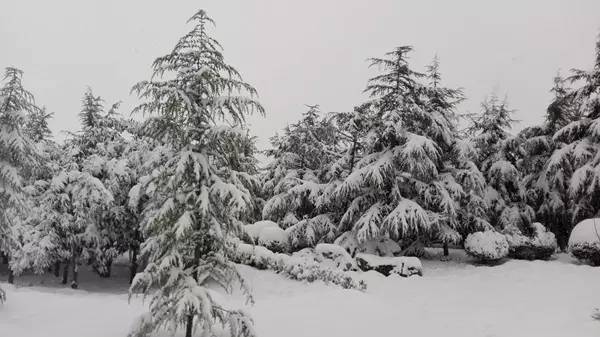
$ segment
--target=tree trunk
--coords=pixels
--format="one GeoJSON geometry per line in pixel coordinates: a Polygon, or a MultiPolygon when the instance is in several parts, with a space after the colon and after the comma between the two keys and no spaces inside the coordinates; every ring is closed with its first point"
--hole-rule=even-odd
{"type": "Polygon", "coordinates": [[[195,318],[191,315],[190,314],[187,318],[186,328],[186,332],[185,336],[188,337],[192,337],[193,323],[193,318],[195,318]]]}
{"type": "Polygon", "coordinates": [[[112,260],[107,260],[105,265],[101,272],[100,271],[98,272],[100,277],[105,278],[109,278],[111,277],[112,265],[112,260]]]}
{"type": "Polygon", "coordinates": [[[61,283],[66,285],[68,281],[69,273],[69,261],[65,261],[64,265],[63,266],[63,270],[62,281],[61,283]]]}
{"type": "Polygon", "coordinates": [[[73,289],[77,289],[78,287],[78,267],[77,258],[74,256],[73,255],[72,262],[72,271],[73,275],[72,276],[73,278],[71,284],[71,288],[73,289]]]}
{"type": "Polygon", "coordinates": [[[137,272],[138,268],[138,248],[136,247],[131,247],[130,250],[130,257],[131,255],[130,262],[130,269],[129,284],[132,284],[134,278],[137,272]]]}
{"type": "Polygon", "coordinates": [[[449,256],[449,246],[447,242],[444,242],[443,245],[443,254],[445,257],[449,256]]]}
{"type": "Polygon", "coordinates": [[[15,279],[14,273],[10,267],[9,265],[8,272],[8,283],[10,284],[14,284],[14,277],[15,279]]]}
{"type": "Polygon", "coordinates": [[[357,146],[358,141],[356,135],[354,135],[353,138],[353,143],[351,151],[350,165],[350,169],[349,170],[352,174],[355,163],[355,157],[357,146]]]}
{"type": "Polygon", "coordinates": [[[54,275],[55,277],[59,277],[60,275],[60,262],[56,262],[54,266],[54,275]]]}
{"type": "Polygon", "coordinates": [[[2,255],[2,263],[4,264],[8,264],[8,255],[4,253],[0,254],[2,255]]]}
{"type": "MultiPolygon", "coordinates": [[[[194,270],[193,277],[196,282],[198,281],[198,260],[199,262],[201,255],[202,257],[202,249],[199,243],[196,243],[194,251],[194,257],[193,264],[194,270]]],[[[195,313],[191,313],[187,318],[186,327],[186,337],[192,337],[193,324],[194,316],[195,313]]]]}

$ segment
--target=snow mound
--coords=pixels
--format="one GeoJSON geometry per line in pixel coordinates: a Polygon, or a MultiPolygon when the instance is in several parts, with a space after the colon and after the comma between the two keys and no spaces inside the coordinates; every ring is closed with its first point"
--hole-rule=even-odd
{"type": "Polygon", "coordinates": [[[344,248],[351,256],[355,256],[358,253],[363,253],[381,256],[395,256],[401,253],[402,249],[398,243],[388,238],[372,239],[362,243],[359,243],[355,236],[355,234],[351,232],[346,232],[334,241],[335,244],[344,248]]]}
{"type": "Polygon", "coordinates": [[[404,277],[408,277],[414,275],[423,275],[423,268],[420,260],[415,257],[382,257],[370,254],[359,253],[355,258],[358,266],[361,270],[366,271],[374,270],[386,276],[393,274],[396,274],[404,277]]]}
{"type": "Polygon", "coordinates": [[[483,232],[476,232],[468,235],[464,243],[466,252],[470,255],[476,258],[482,262],[491,262],[499,260],[505,257],[509,254],[509,245],[507,240],[503,234],[493,231],[487,231],[483,232]]]}
{"type": "Polygon", "coordinates": [[[277,223],[267,220],[263,220],[265,221],[259,221],[253,224],[245,225],[243,229],[244,229],[244,231],[254,243],[258,243],[258,241],[259,235],[262,230],[266,228],[278,227],[277,223]]]}
{"type": "Polygon", "coordinates": [[[234,262],[251,266],[260,269],[265,269],[272,270],[289,278],[295,280],[312,282],[319,280],[337,285],[346,289],[351,289],[366,290],[366,284],[361,280],[354,279],[353,275],[340,270],[336,268],[331,268],[314,260],[313,250],[309,248],[296,253],[292,256],[280,253],[273,252],[264,247],[251,245],[234,239],[232,243],[235,247],[231,258],[234,262]]]}
{"type": "Polygon", "coordinates": [[[550,232],[540,223],[535,223],[531,225],[534,227],[535,233],[533,237],[531,237],[524,235],[518,230],[508,230],[504,232],[506,238],[509,245],[509,256],[513,258],[530,260],[541,259],[548,259],[557,250],[557,242],[554,234],[550,232]]]}
{"type": "Polygon", "coordinates": [[[315,248],[315,252],[324,258],[324,259],[329,260],[333,263],[336,268],[339,268],[345,271],[352,270],[356,270],[357,268],[355,261],[346,250],[342,247],[338,245],[334,244],[325,244],[321,243],[323,244],[318,244],[315,248]]]}
{"type": "Polygon", "coordinates": [[[581,260],[591,262],[593,265],[600,266],[600,221],[599,217],[594,219],[588,219],[581,222],[574,227],[571,233],[568,244],[568,248],[572,255],[581,260]]]}
{"type": "Polygon", "coordinates": [[[286,231],[278,227],[268,227],[261,230],[258,236],[258,244],[276,252],[285,252],[289,251],[288,236],[286,231]]]}
{"type": "Polygon", "coordinates": [[[285,252],[289,251],[289,238],[287,232],[278,226],[275,222],[267,220],[260,221],[253,224],[244,226],[244,231],[247,236],[248,242],[266,247],[270,250],[277,252],[285,252]]]}

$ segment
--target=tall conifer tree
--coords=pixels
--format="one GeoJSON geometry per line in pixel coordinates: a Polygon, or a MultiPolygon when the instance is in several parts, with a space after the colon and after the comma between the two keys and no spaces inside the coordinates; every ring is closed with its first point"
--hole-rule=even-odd
{"type": "Polygon", "coordinates": [[[235,283],[244,281],[228,258],[231,248],[229,238],[238,234],[245,213],[251,210],[253,202],[249,188],[253,178],[247,171],[248,163],[253,161],[240,146],[246,141],[245,118],[252,112],[263,112],[262,106],[254,99],[255,89],[243,81],[237,70],[225,62],[220,44],[208,34],[213,21],[202,9],[190,18],[195,27],[181,38],[170,53],[154,60],[152,80],[138,83],[134,89],[145,102],[134,110],[149,115],[146,131],[172,148],[173,156],[146,179],[141,187],[149,197],[143,213],[142,230],[146,238],[141,251],[148,257],[148,264],[144,271],[137,275],[132,285],[131,292],[153,293],[149,313],[141,319],[130,336],[144,336],[158,329],[167,329],[173,333],[181,327],[185,328],[185,335],[189,337],[197,330],[203,335],[213,335],[218,326],[222,326],[233,336],[254,336],[251,319],[242,311],[228,309],[214,298],[207,284],[215,283],[230,292],[235,283]]]}

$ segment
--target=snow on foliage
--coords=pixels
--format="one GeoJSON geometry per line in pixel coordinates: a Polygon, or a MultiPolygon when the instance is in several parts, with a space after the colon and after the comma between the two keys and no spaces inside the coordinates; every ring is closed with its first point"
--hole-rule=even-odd
{"type": "Polygon", "coordinates": [[[335,268],[339,268],[345,271],[352,270],[356,270],[356,265],[355,261],[346,250],[342,247],[335,244],[326,244],[322,243],[315,246],[315,252],[321,256],[325,259],[333,262],[335,268]]]}
{"type": "Polygon", "coordinates": [[[571,233],[568,244],[569,252],[579,259],[585,261],[589,261],[595,265],[600,265],[600,219],[595,218],[593,219],[587,219],[581,222],[574,227],[571,233]]]}
{"type": "Polygon", "coordinates": [[[515,228],[510,228],[504,231],[503,232],[509,245],[509,256],[514,258],[531,260],[538,259],[548,259],[558,248],[556,238],[554,234],[546,229],[541,223],[535,223],[531,226],[535,227],[533,236],[524,235],[515,228]]]}
{"type": "Polygon", "coordinates": [[[350,274],[346,273],[338,268],[338,266],[328,268],[327,264],[321,264],[319,260],[315,260],[314,254],[306,254],[306,251],[301,251],[291,256],[284,254],[273,252],[264,247],[259,246],[255,246],[237,241],[233,241],[232,244],[235,248],[231,259],[237,263],[249,265],[261,269],[269,269],[295,280],[312,282],[319,280],[337,285],[343,288],[350,289],[366,290],[366,284],[361,280],[357,280],[350,274]]]}
{"type": "Polygon", "coordinates": [[[423,268],[420,260],[415,257],[384,257],[368,254],[361,253],[356,255],[355,259],[359,268],[364,271],[374,270],[388,276],[394,274],[405,277],[416,275],[423,276],[423,268]]]}
{"type": "Polygon", "coordinates": [[[465,240],[465,251],[470,255],[483,262],[493,262],[501,259],[507,256],[509,252],[509,245],[504,235],[495,231],[490,230],[483,232],[477,232],[469,234],[465,240]]]}
{"type": "Polygon", "coordinates": [[[142,246],[142,252],[149,260],[144,271],[135,277],[130,292],[133,296],[137,292],[152,296],[148,317],[133,329],[130,336],[140,337],[164,328],[174,334],[180,328],[184,328],[188,336],[196,329],[206,335],[213,334],[222,326],[230,336],[254,336],[251,320],[243,311],[227,309],[210,294],[209,285],[215,283],[225,292],[230,293],[234,285],[239,284],[249,300],[253,300],[242,278],[230,260],[231,248],[227,240],[242,233],[242,223],[247,220],[254,209],[253,189],[255,182],[249,175],[255,170],[254,145],[244,128],[246,117],[254,111],[263,112],[262,106],[254,99],[257,91],[243,80],[235,68],[225,63],[219,43],[208,34],[208,27],[213,22],[202,9],[190,19],[195,28],[182,37],[170,53],[154,60],[152,80],[138,83],[133,89],[143,101],[135,110],[152,116],[145,124],[146,132],[158,142],[163,142],[172,148],[173,153],[163,164],[144,177],[143,191],[136,191],[133,196],[146,195],[148,200],[142,203],[141,230],[146,239],[142,246]]]}

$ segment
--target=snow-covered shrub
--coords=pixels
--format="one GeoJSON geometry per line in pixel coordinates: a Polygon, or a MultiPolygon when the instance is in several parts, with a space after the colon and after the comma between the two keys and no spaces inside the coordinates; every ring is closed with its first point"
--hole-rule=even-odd
{"type": "Polygon", "coordinates": [[[265,247],[274,252],[289,252],[289,240],[287,232],[278,226],[274,221],[264,220],[248,225],[244,226],[244,235],[243,239],[249,243],[260,245],[265,247]]]}
{"type": "Polygon", "coordinates": [[[266,228],[278,227],[277,223],[267,220],[262,220],[264,221],[259,221],[253,224],[246,225],[243,227],[244,233],[246,237],[244,239],[250,243],[258,244],[259,235],[262,230],[266,228]]]}
{"type": "Polygon", "coordinates": [[[333,244],[320,244],[313,248],[305,248],[299,251],[294,252],[291,256],[292,259],[305,262],[316,263],[325,268],[347,271],[357,271],[358,268],[354,260],[343,248],[333,244]],[[331,248],[336,247],[338,248],[331,248]]]}
{"type": "Polygon", "coordinates": [[[309,282],[320,280],[340,286],[346,289],[366,290],[366,284],[361,280],[356,280],[350,275],[336,268],[329,268],[315,261],[310,254],[311,250],[306,250],[293,256],[273,252],[264,247],[250,245],[236,240],[231,243],[236,246],[234,253],[230,258],[234,262],[251,266],[260,269],[267,269],[272,270],[294,280],[305,280],[309,282]]]}
{"type": "Polygon", "coordinates": [[[509,256],[516,259],[534,260],[537,259],[548,259],[557,250],[557,241],[555,235],[547,230],[542,224],[538,223],[531,224],[534,228],[535,233],[532,237],[524,235],[516,229],[503,231],[509,245],[509,256]]]}
{"type": "Polygon", "coordinates": [[[334,241],[334,244],[343,247],[351,256],[355,256],[358,253],[363,253],[381,256],[398,256],[402,251],[401,246],[395,241],[385,237],[383,238],[367,240],[366,242],[359,243],[354,233],[350,232],[346,232],[339,237],[334,241]]]}
{"type": "Polygon", "coordinates": [[[568,249],[571,254],[580,260],[587,261],[596,266],[600,266],[600,219],[588,219],[581,222],[574,227],[571,233],[568,244],[568,249]]]}
{"type": "Polygon", "coordinates": [[[382,257],[370,254],[365,254],[361,253],[356,255],[355,259],[359,268],[364,271],[374,270],[386,276],[393,274],[396,274],[404,277],[408,277],[414,275],[418,275],[422,276],[423,272],[421,261],[415,257],[382,257]]]}
{"type": "Polygon", "coordinates": [[[0,290],[0,304],[1,304],[6,301],[6,296],[4,291],[1,287],[0,290]]]}
{"type": "Polygon", "coordinates": [[[288,236],[286,231],[278,227],[269,227],[263,229],[260,233],[258,239],[258,244],[267,248],[272,251],[277,252],[285,252],[289,251],[288,236]]]}
{"type": "Polygon", "coordinates": [[[509,252],[509,245],[505,236],[500,233],[493,231],[485,231],[483,232],[476,232],[468,235],[464,244],[466,252],[477,259],[482,262],[492,262],[497,261],[507,256],[509,252]]]}
{"type": "Polygon", "coordinates": [[[341,269],[345,271],[350,270],[357,270],[355,261],[346,250],[342,247],[338,245],[334,244],[318,244],[315,248],[315,252],[326,260],[329,260],[336,267],[341,269]]]}
{"type": "Polygon", "coordinates": [[[334,245],[335,244],[343,248],[352,256],[354,256],[357,252],[359,245],[359,244],[353,232],[345,232],[334,241],[334,245]]]}

